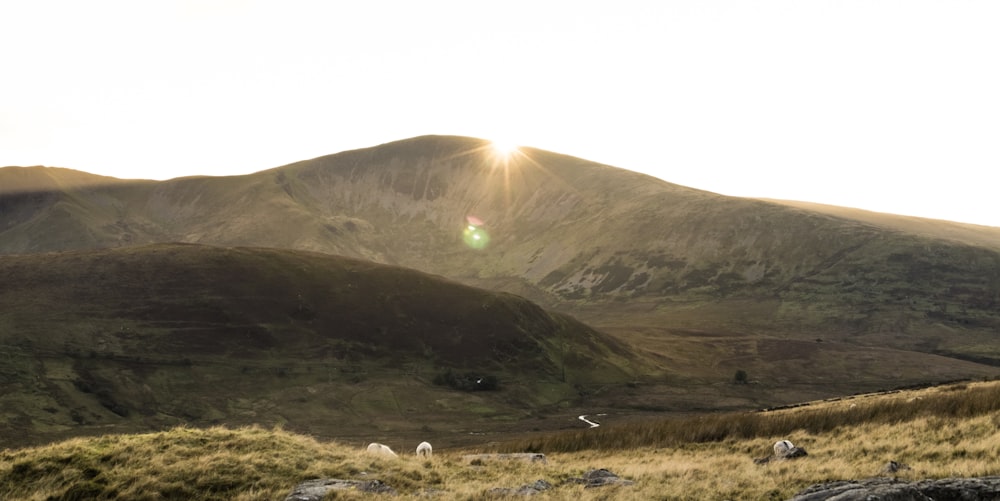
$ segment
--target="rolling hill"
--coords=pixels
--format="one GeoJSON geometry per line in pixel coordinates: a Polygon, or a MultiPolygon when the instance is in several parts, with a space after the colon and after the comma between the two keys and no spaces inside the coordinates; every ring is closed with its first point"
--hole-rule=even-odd
{"type": "Polygon", "coordinates": [[[654,353],[658,366],[641,377],[642,400],[625,403],[655,410],[765,406],[843,394],[960,378],[990,376],[1000,373],[1000,229],[792,202],[728,197],[680,186],[629,171],[528,147],[509,157],[494,153],[487,141],[464,137],[424,136],[313,159],[244,176],[180,178],[161,182],[103,178],[65,169],[36,167],[0,169],[0,252],[11,257],[66,250],[136,247],[161,242],[289,249],[350,257],[423,271],[477,287],[517,294],[555,311],[567,313],[629,345],[654,353]],[[746,370],[753,385],[731,385],[735,370],[746,370]]]}
{"type": "Polygon", "coordinates": [[[5,359],[0,385],[4,410],[0,431],[5,443],[58,433],[118,429],[144,429],[180,423],[248,422],[280,424],[322,435],[387,432],[442,426],[444,432],[527,416],[576,398],[579,384],[624,384],[642,364],[633,349],[564,315],[549,312],[518,296],[481,290],[413,270],[342,257],[284,249],[228,248],[187,244],[158,244],[120,249],[20,255],[0,258],[0,337],[5,359]]]}

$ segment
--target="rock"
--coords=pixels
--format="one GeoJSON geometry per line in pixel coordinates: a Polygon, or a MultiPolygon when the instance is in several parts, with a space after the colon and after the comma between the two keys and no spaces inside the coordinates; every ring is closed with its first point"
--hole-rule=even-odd
{"type": "Polygon", "coordinates": [[[590,488],[599,487],[607,485],[634,485],[633,481],[623,479],[610,471],[602,468],[588,471],[580,478],[571,478],[566,481],[579,484],[584,484],[585,488],[590,488]]]}
{"type": "Polygon", "coordinates": [[[463,456],[463,460],[475,464],[480,464],[484,461],[501,460],[520,460],[535,463],[535,462],[547,464],[546,455],[539,453],[500,453],[496,454],[472,454],[463,456]]]}
{"type": "Polygon", "coordinates": [[[396,490],[378,480],[370,480],[366,481],[333,479],[315,479],[304,481],[297,485],[284,501],[322,501],[329,491],[338,490],[355,490],[363,492],[396,494],[396,490]]]}
{"type": "Polygon", "coordinates": [[[971,501],[1000,500],[1000,477],[994,477],[938,479],[908,482],[890,478],[875,478],[857,481],[839,481],[813,485],[792,497],[789,501],[821,501],[825,500],[848,501],[971,501]]]}
{"type": "Polygon", "coordinates": [[[494,488],[489,491],[490,494],[497,497],[514,496],[529,496],[539,494],[552,488],[552,484],[544,480],[540,479],[533,483],[516,488],[494,488]]]}
{"type": "Polygon", "coordinates": [[[544,480],[541,479],[525,487],[533,489],[537,491],[543,491],[553,488],[552,484],[544,480]]]}
{"type": "Polygon", "coordinates": [[[883,469],[882,472],[884,474],[894,474],[900,471],[909,470],[911,469],[909,465],[897,462],[898,461],[889,461],[883,469]]]}

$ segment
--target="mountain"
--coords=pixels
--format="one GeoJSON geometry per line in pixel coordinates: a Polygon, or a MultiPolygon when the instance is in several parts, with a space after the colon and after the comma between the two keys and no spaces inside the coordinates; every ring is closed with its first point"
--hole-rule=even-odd
{"type": "Polygon", "coordinates": [[[425,271],[470,285],[517,294],[555,311],[565,312],[627,343],[656,353],[661,367],[649,375],[647,405],[658,410],[762,405],[955,378],[992,376],[1000,372],[1000,229],[790,202],[727,197],[573,157],[527,147],[508,157],[494,152],[487,141],[465,137],[424,136],[313,159],[244,176],[179,178],[162,182],[108,179],[56,168],[0,168],[0,252],[10,254],[121,247],[167,242],[294,249],[346,256],[425,271]],[[736,388],[724,385],[738,369],[746,371],[752,384],[736,388]]]}
{"type": "Polygon", "coordinates": [[[172,425],[244,422],[282,424],[315,434],[411,430],[430,424],[452,434],[483,421],[521,419],[577,398],[580,384],[625,384],[642,362],[632,348],[567,316],[547,311],[521,297],[477,289],[418,271],[349,258],[283,249],[217,247],[189,244],[158,244],[128,248],[5,256],[0,262],[0,337],[5,359],[0,380],[5,412],[0,424],[2,444],[84,431],[146,429],[172,425]]]}

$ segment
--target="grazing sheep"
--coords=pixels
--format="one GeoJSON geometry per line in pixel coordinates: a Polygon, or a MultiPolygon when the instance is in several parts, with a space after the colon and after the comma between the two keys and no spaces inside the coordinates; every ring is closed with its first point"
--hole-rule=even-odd
{"type": "Polygon", "coordinates": [[[367,447],[367,451],[372,454],[381,455],[389,457],[398,457],[398,455],[394,452],[387,446],[382,444],[376,443],[370,443],[367,447]]]}
{"type": "Polygon", "coordinates": [[[789,440],[780,440],[773,445],[773,455],[754,459],[754,464],[766,464],[772,461],[790,459],[808,456],[808,454],[804,449],[794,446],[789,440]]]}
{"type": "Polygon", "coordinates": [[[432,455],[432,447],[430,443],[424,441],[419,444],[416,449],[416,455],[420,457],[430,458],[432,455]]]}
{"type": "Polygon", "coordinates": [[[775,457],[783,458],[788,456],[790,451],[794,449],[794,445],[790,441],[786,440],[780,440],[774,444],[773,449],[775,457]]]}

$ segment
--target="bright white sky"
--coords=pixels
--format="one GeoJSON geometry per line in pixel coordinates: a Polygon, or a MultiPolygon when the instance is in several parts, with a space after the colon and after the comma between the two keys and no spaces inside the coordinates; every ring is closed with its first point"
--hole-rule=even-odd
{"type": "Polygon", "coordinates": [[[125,178],[163,179],[180,176],[244,174],[314,157],[426,134],[451,134],[508,140],[650,174],[671,182],[729,195],[793,199],[1000,226],[1000,197],[994,181],[1000,171],[1000,0],[788,0],[595,1],[573,0],[268,1],[264,0],[62,1],[0,0],[0,165],[51,165],[125,178]]]}

